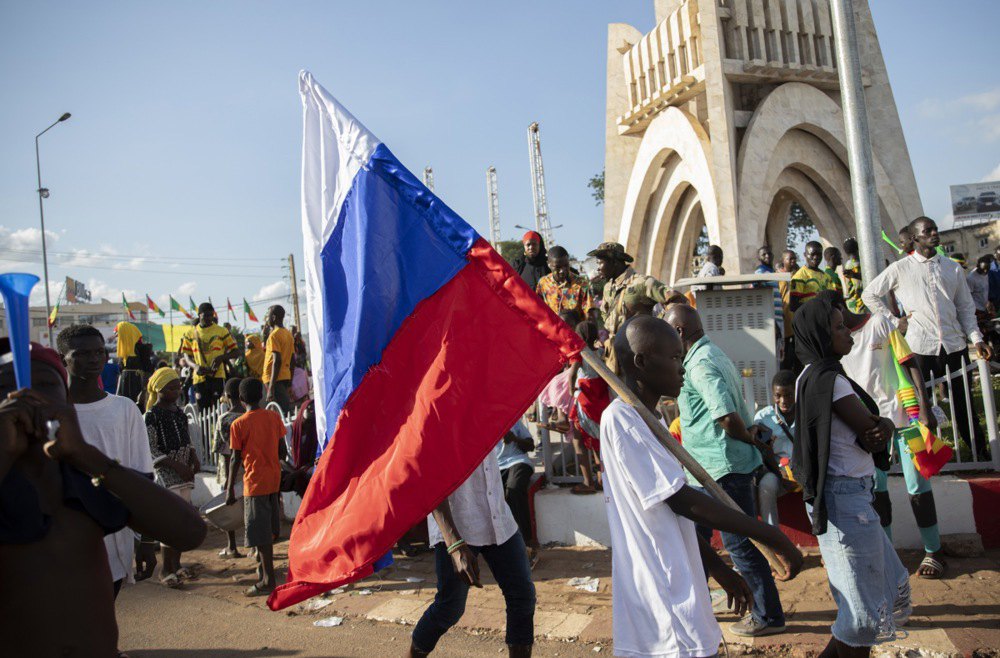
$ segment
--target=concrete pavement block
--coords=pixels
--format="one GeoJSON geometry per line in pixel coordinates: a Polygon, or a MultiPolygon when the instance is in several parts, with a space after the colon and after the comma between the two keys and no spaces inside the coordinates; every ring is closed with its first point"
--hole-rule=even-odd
{"type": "Polygon", "coordinates": [[[546,636],[557,639],[576,639],[585,628],[591,623],[592,619],[590,615],[577,613],[567,613],[565,620],[554,627],[546,636]]]}
{"type": "Polygon", "coordinates": [[[535,633],[536,637],[544,637],[548,636],[560,625],[567,620],[569,614],[565,613],[540,610],[536,610],[534,622],[535,624],[535,633]]]}
{"type": "Polygon", "coordinates": [[[370,620],[413,625],[417,622],[428,604],[424,600],[397,598],[385,602],[368,612],[365,617],[370,620]]]}

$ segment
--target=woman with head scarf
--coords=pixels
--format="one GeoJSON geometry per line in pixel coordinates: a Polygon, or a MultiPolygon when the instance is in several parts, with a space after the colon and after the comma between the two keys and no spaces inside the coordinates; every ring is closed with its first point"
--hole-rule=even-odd
{"type": "MultiPolygon", "coordinates": [[[[190,440],[187,415],[176,405],[181,393],[181,382],[174,368],[165,367],[156,370],[147,383],[147,409],[145,419],[150,445],[156,482],[190,503],[196,474],[200,469],[200,463],[190,440]]],[[[163,544],[162,549],[163,564],[161,582],[168,587],[179,587],[182,578],[190,577],[190,573],[180,565],[181,552],[163,544]]]]}
{"type": "Polygon", "coordinates": [[[536,290],[539,280],[551,272],[547,260],[547,251],[542,237],[536,231],[527,231],[522,239],[524,253],[513,260],[512,267],[532,290],[536,290]]]}
{"type": "Polygon", "coordinates": [[[840,311],[834,308],[825,293],[800,306],[793,319],[796,352],[805,367],[797,382],[795,439],[792,468],[811,512],[812,524],[827,569],[830,587],[838,609],[830,642],[821,656],[868,657],[872,646],[895,638],[897,625],[904,624],[911,611],[908,574],[880,525],[879,517],[872,504],[875,466],[889,468],[887,447],[895,429],[892,420],[878,417],[878,406],[865,391],[845,375],[839,360],[850,352],[853,341],[840,311]]]}
{"type": "Polygon", "coordinates": [[[263,379],[263,370],[265,358],[265,351],[260,336],[256,334],[250,334],[246,336],[246,342],[245,359],[249,376],[258,379],[263,379]]]}

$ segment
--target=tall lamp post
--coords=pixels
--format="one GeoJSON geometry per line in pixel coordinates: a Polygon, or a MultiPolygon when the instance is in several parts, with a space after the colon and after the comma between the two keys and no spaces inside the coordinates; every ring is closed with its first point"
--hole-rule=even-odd
{"type": "MultiPolygon", "coordinates": [[[[47,254],[45,228],[44,219],[43,200],[49,196],[49,190],[42,187],[40,168],[39,138],[60,122],[64,122],[70,118],[71,114],[67,112],[35,137],[36,151],[36,164],[38,180],[38,187],[40,216],[44,279],[46,310],[46,323],[51,315],[51,309],[47,260],[47,254]]],[[[49,346],[52,346],[51,329],[50,329],[48,338],[49,346]]]]}

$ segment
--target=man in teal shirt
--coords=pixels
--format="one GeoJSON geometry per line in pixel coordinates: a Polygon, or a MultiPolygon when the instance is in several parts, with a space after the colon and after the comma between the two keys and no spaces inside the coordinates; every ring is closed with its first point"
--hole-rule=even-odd
{"type": "MultiPolygon", "coordinates": [[[[684,447],[750,518],[758,518],[754,490],[754,473],[763,463],[760,451],[759,428],[753,425],[752,414],[743,396],[740,375],[730,358],[707,338],[696,310],[688,306],[671,305],[665,320],[679,332],[685,347],[684,382],[678,401],[684,447]]],[[[752,637],[782,633],[785,629],[785,618],[770,566],[765,558],[748,538],[722,532],[722,540],[737,569],[745,579],[753,592],[753,608],[751,614],[729,628],[734,634],[752,637]]],[[[699,531],[709,540],[712,530],[699,527],[699,531]]]]}

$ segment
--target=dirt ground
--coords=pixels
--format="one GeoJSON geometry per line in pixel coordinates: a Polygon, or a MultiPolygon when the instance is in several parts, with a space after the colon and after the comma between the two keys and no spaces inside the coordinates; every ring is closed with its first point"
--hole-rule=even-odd
{"type": "MultiPolygon", "coordinates": [[[[179,590],[167,590],[154,579],[125,589],[119,599],[120,647],[134,657],[350,656],[403,655],[413,625],[433,597],[435,583],[432,556],[398,557],[395,566],[379,575],[280,613],[267,611],[263,598],[247,599],[241,592],[255,580],[251,559],[224,559],[217,554],[224,543],[224,534],[213,530],[203,547],[184,556],[183,562],[198,574],[179,590]],[[333,616],[345,618],[338,627],[315,627],[313,622],[333,616]]],[[[991,551],[981,558],[950,558],[947,577],[939,582],[912,578],[915,611],[904,637],[877,650],[876,655],[921,656],[1000,656],[1000,551],[991,551]]],[[[535,656],[611,655],[610,550],[557,547],[545,549],[534,575],[538,596],[535,656]],[[597,577],[596,593],[569,586],[569,578],[597,577]]],[[[818,554],[808,555],[805,570],[794,582],[778,584],[789,625],[785,634],[750,641],[725,633],[730,655],[813,656],[824,646],[835,611],[818,554]]],[[[443,639],[435,656],[494,656],[503,653],[504,600],[484,566],[484,589],[472,591],[463,621],[443,639]]],[[[279,579],[283,580],[287,563],[287,540],[275,547],[279,579]]],[[[901,557],[913,573],[920,556],[909,551],[901,557]]],[[[725,613],[717,615],[724,630],[737,618],[725,613]]]]}

